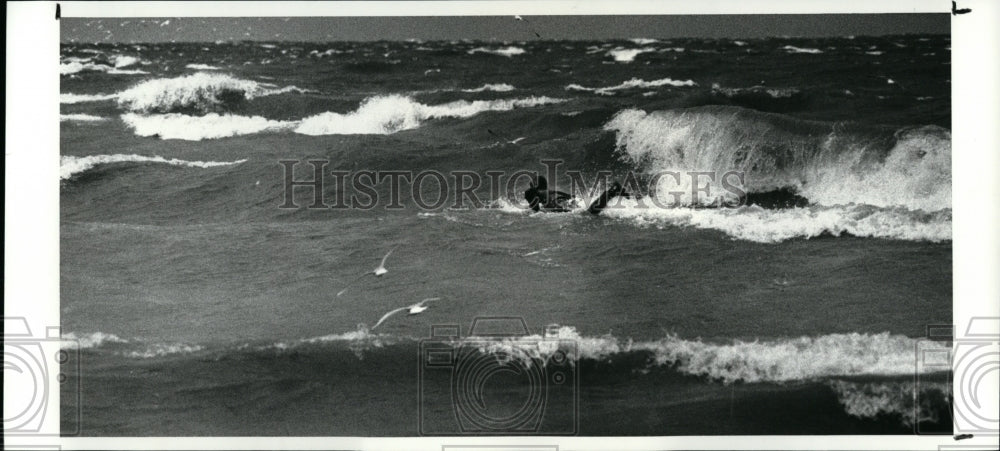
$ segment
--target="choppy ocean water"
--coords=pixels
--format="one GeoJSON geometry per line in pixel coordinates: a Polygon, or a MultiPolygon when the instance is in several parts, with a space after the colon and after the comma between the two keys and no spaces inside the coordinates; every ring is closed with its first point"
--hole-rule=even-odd
{"type": "MultiPolygon", "coordinates": [[[[448,429],[453,414],[423,401],[448,399],[449,382],[427,381],[422,353],[432,325],[457,324],[465,340],[476,317],[521,317],[531,338],[569,343],[568,386],[545,381],[547,433],[608,434],[900,433],[949,427],[947,373],[917,366],[915,352],[927,325],[951,323],[950,42],[946,36],[912,35],[879,38],[489,42],[264,43],[63,45],[61,57],[61,304],[64,335],[80,346],[82,435],[411,435],[448,429]],[[421,209],[407,189],[400,209],[386,209],[391,187],[378,183],[379,204],[373,209],[282,209],[286,180],[279,160],[328,160],[327,170],[543,171],[542,159],[557,159],[590,177],[598,172],[740,170],[751,194],[790,190],[809,201],[796,208],[641,208],[630,200],[601,216],[535,213],[523,209],[519,193],[477,191],[482,207],[421,209]],[[399,315],[371,330],[383,313],[431,297],[443,298],[420,316],[399,315]],[[392,249],[387,275],[361,282],[339,297],[335,294],[392,249]]],[[[513,400],[538,384],[513,378],[483,402],[503,413],[517,411],[513,400]]],[[[521,355],[523,344],[487,341],[492,354],[521,355]]],[[[309,204],[308,189],[298,189],[298,205],[309,204]]],[[[535,358],[550,359],[553,350],[533,350],[535,358]]],[[[335,199],[337,186],[326,186],[325,197],[335,199]]]]}

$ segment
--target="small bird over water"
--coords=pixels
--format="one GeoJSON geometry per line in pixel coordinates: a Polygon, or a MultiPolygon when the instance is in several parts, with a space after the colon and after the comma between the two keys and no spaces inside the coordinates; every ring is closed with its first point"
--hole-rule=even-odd
{"type": "Polygon", "coordinates": [[[365,273],[361,275],[349,284],[337,294],[338,297],[345,293],[350,286],[355,282],[368,275],[373,275],[379,277],[387,273],[388,271],[385,267],[386,260],[392,253],[396,249],[394,247],[383,257],[378,267],[371,271],[365,273]]]}
{"type": "Polygon", "coordinates": [[[372,331],[376,328],[390,317],[395,314],[402,311],[407,310],[409,315],[415,315],[425,311],[430,307],[426,307],[426,303],[439,300],[441,298],[427,298],[415,304],[408,306],[395,309],[390,311],[383,315],[371,329],[372,331]]]}

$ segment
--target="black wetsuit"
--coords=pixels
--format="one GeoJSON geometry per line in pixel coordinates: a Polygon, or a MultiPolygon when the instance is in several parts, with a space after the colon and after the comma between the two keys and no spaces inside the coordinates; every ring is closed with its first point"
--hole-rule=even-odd
{"type": "MultiPolygon", "coordinates": [[[[532,184],[530,188],[526,190],[524,195],[533,211],[566,212],[573,209],[568,203],[574,198],[569,194],[564,192],[547,189],[547,182],[544,177],[539,176],[537,184],[532,184]]],[[[609,200],[617,196],[623,195],[627,195],[620,184],[615,182],[612,187],[603,193],[588,207],[588,211],[593,214],[600,214],[607,205],[609,200]]]]}

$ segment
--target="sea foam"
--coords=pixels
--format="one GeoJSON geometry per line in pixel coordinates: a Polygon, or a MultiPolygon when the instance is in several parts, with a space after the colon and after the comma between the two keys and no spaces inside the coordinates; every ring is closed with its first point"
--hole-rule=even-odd
{"type": "Polygon", "coordinates": [[[243,116],[239,115],[210,113],[202,116],[192,116],[178,113],[143,115],[128,113],[120,117],[134,131],[136,135],[145,137],[154,136],[164,139],[176,139],[196,141],[206,139],[213,139],[271,131],[289,130],[295,126],[296,122],[270,120],[259,116],[243,116]]]}
{"type": "Polygon", "coordinates": [[[918,339],[886,333],[871,334],[861,333],[832,334],[810,337],[763,339],[753,341],[733,340],[727,343],[715,343],[683,339],[673,335],[650,341],[635,341],[607,335],[598,337],[582,336],[573,326],[550,327],[546,336],[535,335],[514,338],[471,337],[462,340],[490,353],[544,360],[558,350],[566,352],[571,359],[607,360],[618,354],[634,352],[650,352],[652,366],[669,366],[684,374],[703,377],[728,384],[736,382],[752,383],[801,381],[843,376],[877,375],[882,376],[912,376],[915,370],[913,353],[918,339]],[[568,349],[556,345],[560,340],[572,344],[568,349]]]}
{"type": "Polygon", "coordinates": [[[821,49],[810,48],[803,48],[787,45],[781,48],[788,53],[818,54],[824,53],[821,49]]]}
{"type": "Polygon", "coordinates": [[[200,116],[195,116],[177,113],[145,115],[126,113],[120,117],[138,136],[157,136],[163,139],[203,140],[266,132],[288,131],[308,135],[355,134],[389,134],[416,128],[426,120],[438,118],[463,118],[487,111],[502,111],[564,102],[565,99],[542,97],[467,101],[463,100],[437,105],[426,105],[402,95],[375,96],[366,100],[354,111],[345,113],[325,112],[295,121],[283,121],[271,120],[258,116],[247,116],[211,113],[200,116]]]}
{"type": "Polygon", "coordinates": [[[133,154],[114,154],[110,155],[71,156],[66,154],[60,158],[60,179],[65,180],[71,178],[75,175],[91,169],[99,165],[106,164],[128,162],[151,163],[160,163],[178,166],[205,168],[238,164],[247,160],[239,160],[230,162],[202,161],[189,161],[177,159],[168,159],[158,156],[145,156],[133,154]]]}
{"type": "Polygon", "coordinates": [[[512,91],[516,88],[514,86],[504,83],[500,83],[498,84],[486,84],[477,88],[467,89],[461,89],[462,92],[470,93],[474,93],[487,91],[498,92],[507,92],[512,91]]]}
{"type": "Polygon", "coordinates": [[[91,115],[85,114],[60,114],[60,121],[62,122],[66,121],[89,122],[99,122],[106,121],[107,118],[91,115]]]}
{"type": "Polygon", "coordinates": [[[682,87],[689,87],[698,85],[692,80],[674,80],[670,78],[666,78],[649,81],[637,78],[633,78],[617,85],[605,87],[595,88],[587,87],[576,84],[570,84],[565,87],[566,90],[583,91],[593,92],[602,95],[611,95],[616,91],[630,89],[635,89],[652,88],[665,86],[682,87]]]}
{"type": "Polygon", "coordinates": [[[618,47],[620,48],[613,49],[607,52],[607,55],[612,57],[617,62],[621,62],[628,63],[633,62],[636,57],[640,54],[655,51],[656,49],[650,47],[646,47],[637,49],[627,49],[618,47]]]}
{"type": "Polygon", "coordinates": [[[942,399],[948,406],[951,396],[951,387],[949,383],[921,381],[918,385],[911,381],[871,382],[867,383],[833,380],[827,383],[837,396],[846,413],[851,416],[864,419],[873,419],[882,416],[897,416],[902,425],[909,427],[921,422],[932,422],[936,423],[940,420],[938,412],[930,401],[935,397],[942,399]]]}
{"type": "Polygon", "coordinates": [[[491,54],[500,56],[511,57],[526,53],[523,48],[512,46],[501,48],[493,48],[479,47],[472,49],[467,52],[468,54],[483,53],[491,54]]]}
{"type": "Polygon", "coordinates": [[[95,72],[104,72],[109,74],[122,75],[135,75],[148,74],[148,72],[136,69],[129,70],[98,63],[72,62],[60,63],[60,75],[71,75],[86,71],[95,72]]]}
{"type": "Polygon", "coordinates": [[[468,117],[486,111],[506,111],[516,108],[529,107],[563,102],[566,100],[546,97],[534,97],[519,99],[509,99],[466,101],[462,100],[439,105],[426,105],[415,101],[408,97],[397,95],[370,97],[355,111],[347,113],[328,112],[303,119],[294,132],[310,135],[345,134],[389,134],[418,127],[422,121],[435,118],[456,117],[468,117]]]}
{"type": "Polygon", "coordinates": [[[64,94],[60,94],[60,103],[65,104],[71,104],[112,100],[117,98],[117,94],[80,94],[66,93],[64,94]]]}
{"type": "Polygon", "coordinates": [[[185,67],[189,69],[202,70],[220,70],[220,68],[218,67],[213,66],[205,64],[198,63],[194,63],[192,64],[187,64],[185,67]]]}

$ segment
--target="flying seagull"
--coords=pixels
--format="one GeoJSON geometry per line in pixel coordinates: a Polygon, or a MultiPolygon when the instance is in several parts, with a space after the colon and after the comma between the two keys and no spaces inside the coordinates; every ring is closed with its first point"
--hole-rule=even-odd
{"type": "Polygon", "coordinates": [[[390,311],[383,315],[371,329],[372,331],[393,315],[399,312],[407,310],[409,315],[415,315],[423,312],[429,308],[425,304],[429,302],[440,300],[440,298],[427,298],[415,304],[408,306],[395,309],[390,311]]]}
{"type": "Polygon", "coordinates": [[[373,275],[379,277],[387,273],[388,271],[385,267],[386,260],[392,253],[396,249],[394,247],[383,257],[379,266],[373,270],[365,273],[361,275],[353,281],[349,283],[346,287],[336,294],[339,298],[352,284],[364,277],[368,275],[373,275]]]}

